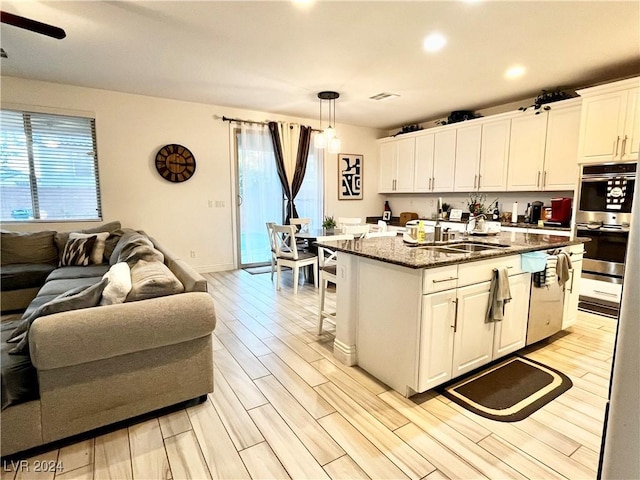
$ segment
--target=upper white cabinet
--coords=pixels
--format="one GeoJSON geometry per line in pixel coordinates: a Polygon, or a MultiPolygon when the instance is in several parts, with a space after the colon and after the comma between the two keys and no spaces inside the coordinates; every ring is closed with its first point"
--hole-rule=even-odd
{"type": "Polygon", "coordinates": [[[415,171],[414,186],[416,192],[431,192],[433,183],[434,154],[435,134],[427,134],[416,137],[415,158],[415,171]]]}
{"type": "Polygon", "coordinates": [[[579,142],[579,163],[637,160],[638,156],[638,145],[640,141],[640,104],[638,100],[640,89],[640,77],[577,91],[583,98],[579,142]]]}
{"type": "Polygon", "coordinates": [[[457,134],[455,158],[454,191],[459,193],[460,191],[467,192],[477,190],[480,165],[482,132],[482,125],[472,125],[467,127],[461,127],[457,129],[457,134]]]}
{"type": "Polygon", "coordinates": [[[571,101],[567,103],[551,105],[551,109],[547,114],[547,128],[543,175],[541,181],[542,190],[572,190],[576,187],[579,172],[577,162],[579,133],[580,129],[580,115],[581,109],[580,102],[571,101]]]}
{"type": "Polygon", "coordinates": [[[454,183],[456,144],[456,129],[448,129],[435,133],[434,140],[434,155],[433,168],[432,185],[431,192],[449,192],[453,191],[454,183]]]}
{"type": "Polygon", "coordinates": [[[414,192],[415,144],[415,137],[410,137],[397,140],[391,140],[380,143],[379,148],[380,173],[379,178],[379,192],[384,193],[399,192],[397,193],[414,192]]]}
{"type": "Polygon", "coordinates": [[[529,191],[541,189],[541,178],[543,170],[547,121],[546,114],[536,114],[532,111],[527,111],[511,120],[511,129],[508,174],[508,191],[529,191]]]}
{"type": "Polygon", "coordinates": [[[480,165],[478,177],[478,191],[502,191],[506,190],[507,180],[507,171],[511,122],[508,117],[507,119],[487,121],[483,122],[482,127],[482,140],[480,160],[480,165]]]}
{"type": "Polygon", "coordinates": [[[573,99],[548,105],[551,109],[536,113],[531,111],[515,117],[511,121],[511,127],[508,168],[507,191],[571,190],[575,188],[578,173],[576,163],[580,116],[580,99],[573,99]]]}

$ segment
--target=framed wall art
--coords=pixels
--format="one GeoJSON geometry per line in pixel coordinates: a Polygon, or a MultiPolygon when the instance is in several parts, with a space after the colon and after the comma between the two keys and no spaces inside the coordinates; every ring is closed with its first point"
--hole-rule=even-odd
{"type": "Polygon", "coordinates": [[[339,200],[363,200],[363,155],[353,154],[341,154],[338,155],[338,179],[339,183],[338,196],[339,200]]]}

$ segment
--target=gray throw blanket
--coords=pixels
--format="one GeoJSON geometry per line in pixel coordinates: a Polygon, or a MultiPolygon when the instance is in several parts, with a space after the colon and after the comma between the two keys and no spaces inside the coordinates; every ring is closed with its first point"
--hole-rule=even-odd
{"type": "Polygon", "coordinates": [[[504,309],[506,304],[512,299],[510,291],[507,268],[503,267],[499,269],[493,269],[493,274],[490,286],[489,299],[489,304],[485,319],[485,323],[500,321],[502,321],[504,317],[504,309]]]}
{"type": "Polygon", "coordinates": [[[97,306],[101,300],[102,293],[108,282],[108,278],[103,278],[99,283],[89,286],[80,286],[63,293],[39,307],[26,317],[22,319],[20,324],[15,329],[7,341],[9,343],[18,343],[14,348],[9,351],[9,354],[24,354],[28,353],[28,331],[33,322],[38,318],[44,316],[62,312],[84,308],[97,306]]]}

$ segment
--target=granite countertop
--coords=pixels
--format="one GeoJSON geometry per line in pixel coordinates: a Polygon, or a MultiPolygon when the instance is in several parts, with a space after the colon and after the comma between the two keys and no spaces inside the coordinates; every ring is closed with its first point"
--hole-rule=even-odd
{"type": "MultiPolygon", "coordinates": [[[[536,224],[525,223],[524,221],[516,223],[506,222],[501,222],[501,227],[514,227],[532,229],[557,230],[558,231],[571,231],[570,226],[547,226],[547,225],[540,227],[536,224]]],[[[399,217],[393,217],[386,224],[397,227],[403,227],[405,226],[400,224],[399,217]]],[[[382,217],[366,217],[366,223],[377,224],[377,220],[382,220],[382,217]]],[[[446,220],[441,220],[441,222],[456,223],[460,223],[464,224],[465,222],[446,220]]],[[[435,221],[435,219],[418,218],[419,220],[428,221],[435,221]]]]}
{"type": "MultiPolygon", "coordinates": [[[[344,241],[324,241],[317,244],[339,251],[410,268],[434,268],[447,265],[483,260],[490,258],[524,253],[539,250],[556,248],[583,243],[589,240],[585,238],[572,239],[565,236],[532,234],[532,233],[502,232],[494,236],[470,236],[465,242],[502,245],[506,247],[474,252],[443,252],[425,248],[409,246],[404,242],[401,234],[394,237],[380,237],[367,239],[344,241]]],[[[439,242],[438,245],[445,246],[460,243],[459,239],[449,242],[439,242]]]]}

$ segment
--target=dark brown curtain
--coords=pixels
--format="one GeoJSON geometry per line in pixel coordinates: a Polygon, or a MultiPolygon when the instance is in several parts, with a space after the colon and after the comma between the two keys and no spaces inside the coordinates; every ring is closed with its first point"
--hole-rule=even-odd
{"type": "Polygon", "coordinates": [[[269,128],[273,145],[278,175],[281,183],[282,190],[287,202],[285,224],[289,224],[290,218],[298,218],[298,213],[294,201],[301,187],[305,176],[311,136],[312,127],[304,126],[300,126],[300,135],[296,159],[294,175],[291,188],[290,188],[286,174],[282,145],[282,140],[279,131],[277,122],[269,122],[269,128]]]}

